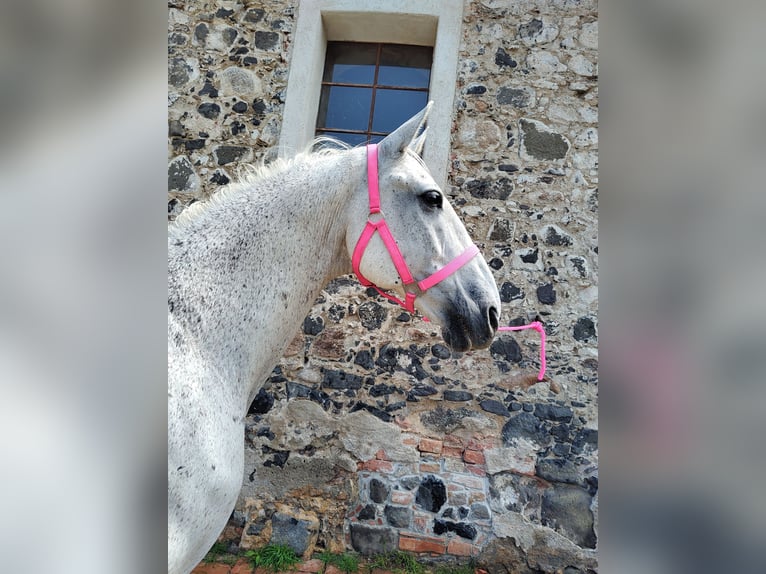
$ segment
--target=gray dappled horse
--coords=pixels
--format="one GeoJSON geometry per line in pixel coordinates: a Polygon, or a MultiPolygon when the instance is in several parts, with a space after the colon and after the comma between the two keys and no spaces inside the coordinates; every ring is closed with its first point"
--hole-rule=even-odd
{"type": "Polygon", "coordinates": [[[244,420],[249,404],[284,352],[323,287],[334,278],[355,270],[364,284],[396,293],[406,307],[420,311],[441,327],[445,342],[458,351],[488,347],[497,329],[500,300],[492,274],[460,220],[420,159],[430,105],[375,146],[303,154],[260,170],[257,175],[220,191],[207,202],[188,207],[169,228],[168,239],[168,573],[187,574],[203,558],[227,523],[241,489],[244,463],[244,420]],[[374,210],[375,201],[380,202],[381,212],[374,210]]]}

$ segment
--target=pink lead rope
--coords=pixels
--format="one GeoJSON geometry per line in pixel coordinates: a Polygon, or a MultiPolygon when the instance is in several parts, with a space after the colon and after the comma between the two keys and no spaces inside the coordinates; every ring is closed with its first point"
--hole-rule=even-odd
{"type": "Polygon", "coordinates": [[[529,324],[515,327],[509,326],[503,326],[498,328],[498,331],[515,331],[527,329],[533,329],[539,332],[541,338],[540,355],[540,369],[538,375],[538,381],[542,381],[544,377],[546,369],[546,353],[545,349],[546,335],[542,325],[539,321],[535,321],[529,324]]]}
{"type": "MultiPolygon", "coordinates": [[[[439,283],[462,267],[481,252],[474,243],[446,265],[418,283],[412,276],[381,211],[378,177],[378,161],[377,144],[368,144],[367,149],[367,164],[369,209],[368,220],[357,242],[352,257],[352,265],[354,272],[362,285],[368,287],[373,287],[379,294],[401,306],[411,313],[415,312],[414,303],[418,293],[407,288],[414,283],[419,291],[423,292],[439,283]],[[385,292],[362,275],[360,268],[361,261],[370,240],[377,231],[388,251],[405,288],[405,301],[385,292]],[[371,220],[373,216],[377,217],[376,221],[371,220]]],[[[541,323],[536,321],[528,325],[516,327],[498,327],[499,331],[512,331],[533,328],[541,334],[541,347],[540,351],[541,365],[538,380],[543,381],[546,366],[545,355],[545,333],[541,323]]]]}

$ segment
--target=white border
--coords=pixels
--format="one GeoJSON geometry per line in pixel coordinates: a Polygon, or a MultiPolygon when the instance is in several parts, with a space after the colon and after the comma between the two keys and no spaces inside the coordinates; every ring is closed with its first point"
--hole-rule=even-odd
{"type": "Polygon", "coordinates": [[[443,189],[446,185],[450,151],[450,141],[464,0],[391,0],[384,3],[373,0],[302,0],[298,5],[298,10],[279,146],[279,157],[289,157],[306,148],[314,137],[326,47],[328,41],[357,41],[403,43],[434,46],[429,98],[435,102],[428,120],[428,138],[424,151],[424,159],[436,181],[443,189]]]}

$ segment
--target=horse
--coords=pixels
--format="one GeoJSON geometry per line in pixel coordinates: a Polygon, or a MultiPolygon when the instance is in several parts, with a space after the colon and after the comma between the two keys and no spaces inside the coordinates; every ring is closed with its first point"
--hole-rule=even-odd
{"type": "Polygon", "coordinates": [[[233,510],[240,491],[244,467],[244,421],[248,406],[293,338],[322,289],[333,279],[355,271],[362,282],[439,325],[446,344],[458,352],[489,347],[497,329],[500,299],[492,273],[459,218],[420,157],[426,141],[429,105],[375,145],[306,152],[268,165],[181,213],[168,232],[168,574],[188,574],[216,541],[233,510]]]}

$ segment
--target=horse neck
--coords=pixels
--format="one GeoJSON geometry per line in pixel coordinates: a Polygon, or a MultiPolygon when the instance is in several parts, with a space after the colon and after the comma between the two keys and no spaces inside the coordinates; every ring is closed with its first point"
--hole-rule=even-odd
{"type": "MultiPolygon", "coordinates": [[[[296,162],[290,170],[275,174],[231,190],[212,202],[205,214],[194,221],[182,235],[188,244],[178,248],[185,254],[171,266],[171,271],[183,284],[185,303],[192,305],[202,319],[197,337],[201,352],[222,369],[221,378],[231,383],[230,398],[245,409],[289,344],[322,288],[333,278],[351,272],[351,262],[345,246],[346,208],[354,191],[360,185],[364,172],[362,154],[354,151],[296,162]]],[[[168,248],[173,249],[174,241],[172,237],[168,248]]]]}

